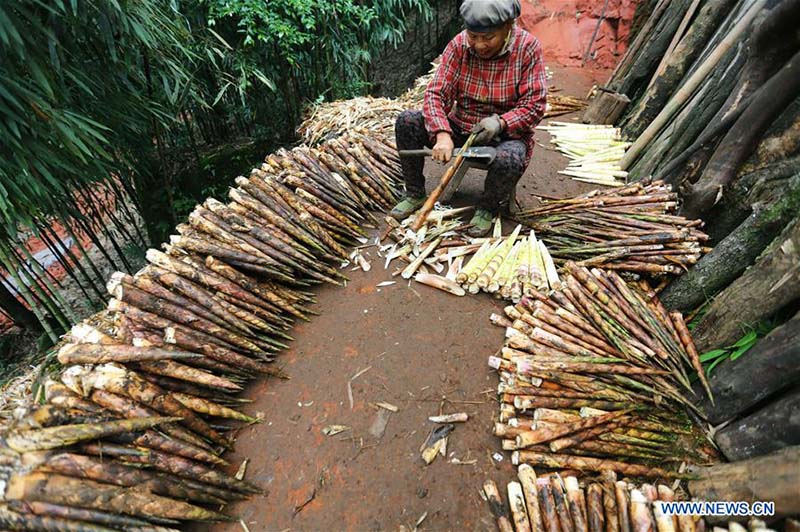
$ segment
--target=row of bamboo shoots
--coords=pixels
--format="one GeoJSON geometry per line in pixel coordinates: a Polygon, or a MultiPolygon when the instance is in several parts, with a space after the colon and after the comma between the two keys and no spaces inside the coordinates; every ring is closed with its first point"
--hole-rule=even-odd
{"type": "Polygon", "coordinates": [[[570,199],[547,201],[542,206],[519,213],[517,218],[534,229],[545,243],[557,265],[562,265],[567,261],[576,261],[579,265],[654,275],[679,274],[697,262],[709,249],[703,245],[709,237],[700,229],[704,223],[700,220],[689,220],[675,214],[678,204],[677,194],[672,192],[671,187],[660,182],[649,183],[641,181],[610,191],[595,191],[570,199]]]}
{"type": "Polygon", "coordinates": [[[566,169],[557,173],[569,176],[578,181],[615,187],[624,185],[628,174],[620,166],[620,161],[630,143],[622,140],[620,130],[611,126],[597,125],[589,125],[574,123],[552,121],[545,125],[540,125],[537,129],[547,131],[552,135],[551,141],[558,151],[562,153],[570,160],[566,169]]]}
{"type": "Polygon", "coordinates": [[[585,471],[614,470],[622,474],[649,478],[681,476],[676,471],[682,461],[702,463],[712,460],[717,454],[705,444],[703,434],[692,420],[698,420],[689,376],[698,371],[705,385],[699,358],[681,314],[667,313],[646,281],[629,284],[613,271],[591,270],[567,262],[561,288],[546,296],[538,292],[505,309],[506,316],[492,315],[493,323],[506,327],[506,344],[488,363],[499,372],[500,417],[493,430],[503,441],[503,449],[513,451],[512,461],[549,468],[585,471]]]}
{"type": "MultiPolygon", "coordinates": [[[[598,477],[581,482],[575,476],[554,474],[538,477],[532,467],[523,463],[517,470],[518,480],[507,483],[507,507],[495,483],[489,479],[484,483],[482,492],[489,504],[500,532],[620,532],[645,531],[672,532],[702,532],[710,528],[702,517],[685,514],[676,516],[661,505],[682,500],[681,495],[665,484],[636,484],[618,479],[615,471],[603,470],[598,477]]],[[[733,521],[725,528],[714,527],[714,530],[734,532],[770,532],[765,522],[757,519],[750,519],[747,528],[733,521]]]]}
{"type": "Polygon", "coordinates": [[[227,204],[211,199],[196,208],[162,251],[151,249],[146,254],[149,264],[133,276],[116,272],[108,282],[109,309],[74,327],[57,353],[64,370],[44,387],[46,404],[29,408],[3,437],[0,465],[3,486],[0,528],[16,530],[171,530],[185,520],[227,520],[216,508],[262,491],[243,479],[244,469],[234,476],[223,471],[231,466],[220,455],[232,447],[238,430],[259,420],[241,411],[249,402],[236,396],[248,381],[266,375],[285,376],[270,364],[290,340],[292,322],[310,318],[315,297],[307,288],[320,282],[341,283],[345,278],[335,267],[348,255],[345,248],[364,236],[362,227],[372,222],[371,209],[384,208],[396,200],[397,160],[395,146],[354,133],[314,149],[298,148],[273,154],[247,178],[238,177],[227,204]]]}

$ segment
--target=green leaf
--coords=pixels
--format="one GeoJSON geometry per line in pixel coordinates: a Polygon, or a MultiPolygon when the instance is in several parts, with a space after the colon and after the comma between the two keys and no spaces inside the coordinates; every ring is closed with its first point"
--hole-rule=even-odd
{"type": "Polygon", "coordinates": [[[752,344],[757,338],[757,334],[754,330],[749,332],[732,345],[727,348],[732,349],[745,345],[752,344]]]}
{"type": "Polygon", "coordinates": [[[739,347],[731,353],[731,360],[735,360],[751,349],[755,344],[755,339],[753,342],[739,347]]]}
{"type": "Polygon", "coordinates": [[[716,350],[709,351],[700,355],[698,359],[702,362],[707,362],[718,358],[726,355],[730,352],[726,349],[714,349],[716,350]]]}
{"type": "Polygon", "coordinates": [[[706,374],[710,376],[712,371],[718,364],[727,359],[727,357],[722,357],[718,358],[710,365],[706,371],[706,374]]]}

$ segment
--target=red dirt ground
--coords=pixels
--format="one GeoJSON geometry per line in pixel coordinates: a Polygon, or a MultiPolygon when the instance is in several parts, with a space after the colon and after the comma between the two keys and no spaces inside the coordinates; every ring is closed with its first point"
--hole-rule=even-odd
{"type": "MultiPolygon", "coordinates": [[[[490,433],[497,410],[496,395],[497,377],[485,362],[500,347],[504,331],[489,324],[488,314],[502,310],[503,303],[485,295],[459,298],[416,283],[410,284],[383,269],[383,262],[371,247],[367,252],[373,266],[371,272],[351,272],[347,288],[324,287],[319,290],[318,317],[293,329],[294,343],[278,361],[291,376],[289,381],[270,380],[254,384],[245,394],[255,401],[244,410],[265,416],[262,424],[243,430],[230,457],[232,474],[244,459],[250,459],[245,478],[267,489],[266,494],[231,506],[226,512],[241,519],[250,531],[321,530],[396,530],[402,525],[411,530],[423,514],[420,530],[495,530],[488,507],[478,494],[484,480],[493,479],[503,488],[514,472],[507,452],[500,463],[490,457],[500,451],[499,440],[490,433]],[[440,457],[430,466],[423,465],[419,448],[433,426],[426,418],[432,414],[467,411],[471,420],[457,425],[449,440],[447,458],[440,457]],[[323,436],[322,428],[333,424],[350,426],[350,430],[334,436],[323,436]],[[373,406],[375,402],[389,402],[400,409],[395,414],[373,406]],[[348,380],[363,371],[352,383],[352,409],[348,395],[348,380]],[[450,463],[451,457],[476,463],[464,466],[450,463]],[[395,285],[376,289],[378,282],[395,279],[395,285]],[[383,435],[374,429],[388,419],[383,435]]],[[[539,148],[518,188],[518,199],[527,206],[534,203],[533,193],[564,197],[590,189],[555,173],[566,165],[564,157],[547,147],[547,134],[539,133],[539,148]]],[[[555,82],[566,94],[584,96],[598,74],[587,70],[555,68],[555,82]]],[[[480,182],[468,177],[453,203],[462,204],[480,188],[480,182]]],[[[244,531],[240,522],[194,527],[195,531],[244,531]]],[[[430,166],[427,175],[439,176],[441,168],[430,166]]],[[[576,120],[567,116],[556,120],[576,120]]]]}

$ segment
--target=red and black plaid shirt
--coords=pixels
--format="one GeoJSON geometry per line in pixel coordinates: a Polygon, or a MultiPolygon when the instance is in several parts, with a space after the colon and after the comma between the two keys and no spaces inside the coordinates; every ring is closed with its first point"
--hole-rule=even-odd
{"type": "Polygon", "coordinates": [[[425,92],[423,111],[427,130],[432,137],[441,130],[453,133],[448,117],[461,133],[468,133],[473,126],[482,119],[495,113],[500,115],[506,123],[505,136],[521,139],[526,143],[528,161],[532,155],[534,144],[534,129],[542,119],[546,105],[546,79],[541,46],[538,40],[526,31],[514,25],[506,51],[496,58],[482,59],[468,46],[466,31],[462,31],[447,46],[442,55],[442,60],[425,92]]]}

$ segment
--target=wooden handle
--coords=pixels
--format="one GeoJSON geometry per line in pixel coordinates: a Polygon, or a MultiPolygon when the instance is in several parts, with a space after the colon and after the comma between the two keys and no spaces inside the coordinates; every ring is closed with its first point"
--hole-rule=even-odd
{"type": "Polygon", "coordinates": [[[401,157],[410,156],[428,156],[432,155],[432,150],[429,148],[422,148],[424,149],[401,150],[397,152],[401,157]]]}
{"type": "Polygon", "coordinates": [[[449,167],[436,187],[418,212],[415,220],[411,227],[413,231],[418,231],[423,225],[438,199],[444,191],[457,170],[463,161],[463,155],[469,148],[472,144],[477,134],[472,133],[459,151],[453,164],[449,167]]]}

